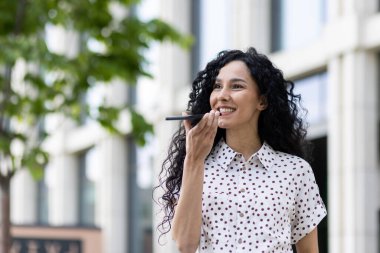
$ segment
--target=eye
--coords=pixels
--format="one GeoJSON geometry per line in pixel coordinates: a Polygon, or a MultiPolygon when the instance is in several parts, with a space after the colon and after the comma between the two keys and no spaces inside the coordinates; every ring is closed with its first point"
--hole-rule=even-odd
{"type": "Polygon", "coordinates": [[[232,85],[232,89],[241,89],[244,87],[242,86],[244,85],[237,83],[232,85]]]}
{"type": "Polygon", "coordinates": [[[216,82],[213,86],[213,89],[221,89],[222,88],[221,84],[217,83],[216,82]]]}

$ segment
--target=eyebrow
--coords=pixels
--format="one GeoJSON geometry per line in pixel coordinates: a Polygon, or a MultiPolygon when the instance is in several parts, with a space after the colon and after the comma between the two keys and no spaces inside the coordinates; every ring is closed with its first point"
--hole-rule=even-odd
{"type": "MultiPolygon", "coordinates": [[[[234,78],[228,81],[233,82],[240,82],[238,81],[242,82],[247,83],[247,81],[243,79],[239,78],[234,78]]],[[[216,78],[216,81],[219,82],[222,80],[220,78],[216,78]]]]}

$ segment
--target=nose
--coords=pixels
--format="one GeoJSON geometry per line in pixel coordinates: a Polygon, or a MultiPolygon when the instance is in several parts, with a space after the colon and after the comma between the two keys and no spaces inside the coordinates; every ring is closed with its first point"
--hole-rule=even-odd
{"type": "Polygon", "coordinates": [[[219,101],[228,101],[230,98],[230,94],[229,90],[225,87],[222,89],[221,89],[219,93],[217,98],[218,98],[219,101]]]}

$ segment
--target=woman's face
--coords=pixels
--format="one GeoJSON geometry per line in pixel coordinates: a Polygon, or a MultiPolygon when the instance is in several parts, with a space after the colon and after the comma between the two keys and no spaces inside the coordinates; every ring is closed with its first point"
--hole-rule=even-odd
{"type": "Polygon", "coordinates": [[[219,121],[219,127],[227,129],[252,129],[252,127],[257,128],[259,113],[267,107],[264,100],[260,94],[258,86],[251,76],[248,68],[244,62],[240,61],[232,61],[221,68],[215,82],[210,98],[210,105],[213,110],[218,110],[221,114],[219,121]]]}

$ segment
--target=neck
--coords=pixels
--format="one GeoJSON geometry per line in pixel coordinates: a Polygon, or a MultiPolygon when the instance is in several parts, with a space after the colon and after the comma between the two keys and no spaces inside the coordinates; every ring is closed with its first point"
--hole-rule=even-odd
{"type": "Polygon", "coordinates": [[[257,131],[252,131],[252,133],[247,135],[247,131],[241,132],[229,130],[226,130],[226,143],[235,151],[242,154],[244,156],[245,160],[247,160],[256,152],[261,148],[262,144],[257,131]]]}

